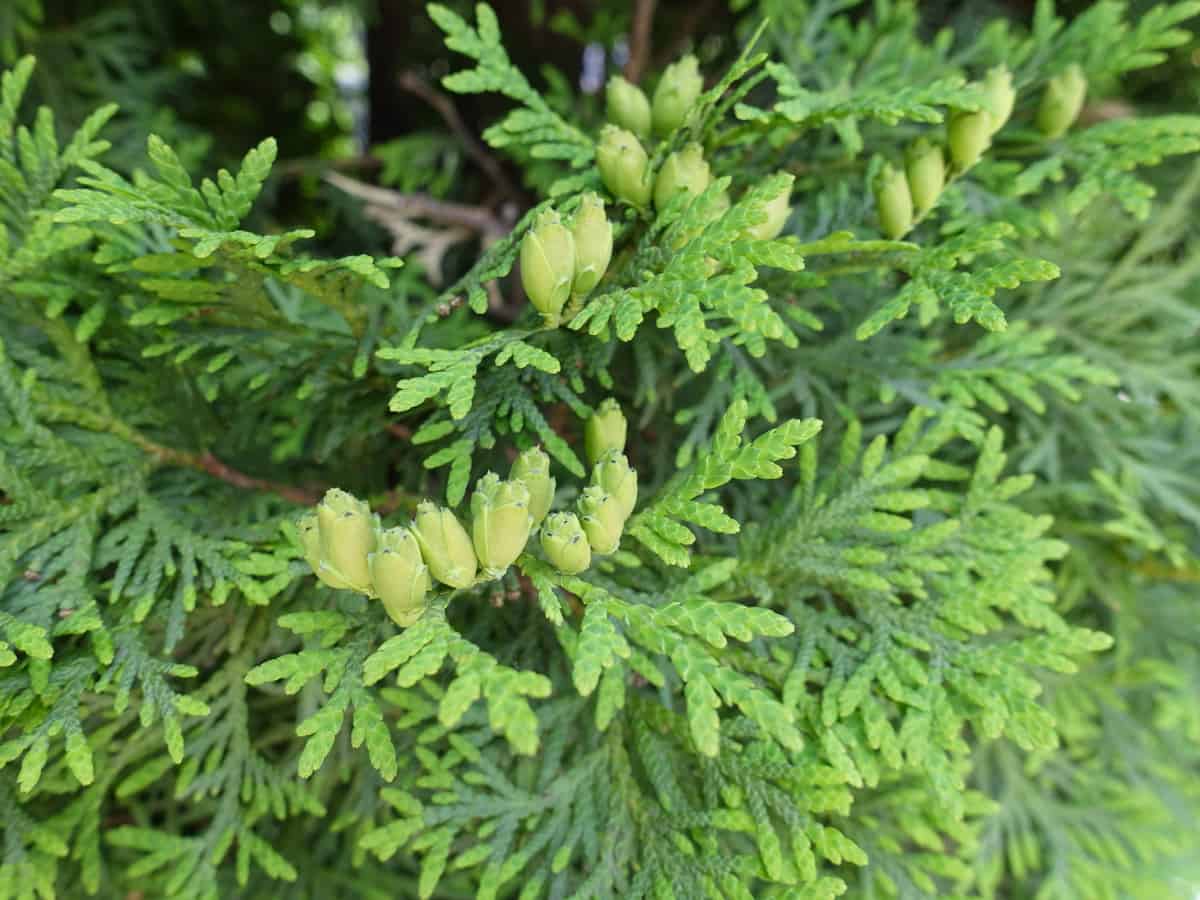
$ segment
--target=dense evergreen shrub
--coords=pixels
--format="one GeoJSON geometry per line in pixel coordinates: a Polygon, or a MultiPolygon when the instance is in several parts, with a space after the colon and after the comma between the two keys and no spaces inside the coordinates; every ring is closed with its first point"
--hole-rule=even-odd
{"type": "MultiPolygon", "coordinates": [[[[276,164],[277,142],[266,138],[229,170],[204,169],[246,122],[209,141],[205,114],[157,118],[179,75],[142,83],[140,101],[77,111],[96,86],[20,54],[58,41],[38,0],[14,0],[0,15],[0,340],[0,790],[4,806],[0,897],[1041,898],[1192,898],[1200,884],[1200,232],[1200,116],[1124,102],[1121,86],[1188,42],[1194,1],[1135,10],[1103,0],[1066,19],[1042,1],[1027,23],[995,16],[984,27],[940,30],[911,3],[766,0],[729,4],[737,35],[661,61],[634,45],[628,81],[588,94],[557,70],[522,71],[490,6],[427,7],[453,61],[441,84],[411,82],[447,122],[389,140],[372,158],[276,164]],[[278,202],[284,180],[313,188],[321,171],[337,234],[296,226],[278,202]],[[503,110],[475,140],[450,95],[497,94],[503,110]],[[126,138],[161,122],[136,156],[126,138]]],[[[627,3],[583,20],[562,12],[551,26],[601,49],[640,24],[627,3]]],[[[108,37],[127,34],[130,66],[158,51],[134,4],[115,4],[108,37]]],[[[319,129],[284,146],[331,147],[319,129]]]]}

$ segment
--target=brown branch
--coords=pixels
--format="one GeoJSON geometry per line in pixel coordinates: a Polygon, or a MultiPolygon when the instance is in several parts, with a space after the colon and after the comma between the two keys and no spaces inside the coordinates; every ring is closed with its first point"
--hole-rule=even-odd
{"type": "Polygon", "coordinates": [[[522,204],[522,192],[509,178],[501,165],[487,150],[467,126],[459,114],[452,100],[445,94],[434,87],[416,72],[408,71],[399,75],[399,86],[424,100],[438,113],[463,144],[469,155],[509,199],[522,204]]]}
{"type": "MultiPolygon", "coordinates": [[[[393,238],[393,252],[401,256],[418,246],[423,248],[418,257],[436,286],[441,283],[441,259],[451,246],[469,238],[472,232],[478,234],[484,250],[508,233],[514,222],[499,216],[488,207],[471,205],[439,200],[424,194],[406,194],[366,183],[335,172],[327,172],[324,180],[342,190],[365,201],[367,216],[388,230],[393,238]],[[423,219],[446,227],[437,231],[414,224],[412,219],[423,219]]],[[[513,322],[519,313],[519,303],[508,304],[493,280],[484,285],[489,297],[489,312],[501,321],[513,322]]],[[[513,204],[506,204],[502,214],[507,215],[516,212],[513,204]]]]}
{"type": "Polygon", "coordinates": [[[197,453],[170,447],[157,443],[123,420],[111,416],[107,410],[100,411],[83,406],[61,405],[55,412],[54,420],[68,422],[97,431],[111,434],[139,448],[158,463],[201,471],[242,489],[274,493],[296,504],[312,505],[319,501],[324,491],[313,488],[307,489],[257,478],[245,474],[224,463],[207,450],[197,453]]]}
{"type": "Polygon", "coordinates": [[[206,451],[197,458],[198,468],[219,479],[242,489],[274,493],[287,500],[302,505],[313,505],[320,500],[321,494],[297,487],[252,477],[234,469],[215,457],[210,451],[206,451]]]}
{"type": "Polygon", "coordinates": [[[623,72],[625,78],[635,84],[641,79],[650,56],[653,19],[655,14],[656,0],[636,0],[632,24],[629,56],[623,72]]]}
{"type": "Polygon", "coordinates": [[[405,194],[365,183],[335,172],[328,172],[325,177],[326,181],[349,194],[365,201],[365,213],[368,218],[384,227],[393,236],[392,253],[402,256],[418,248],[416,255],[434,285],[440,287],[442,280],[442,262],[445,255],[452,247],[478,234],[485,249],[505,234],[508,226],[494,215],[489,208],[438,200],[423,194],[405,194]],[[439,227],[430,227],[416,223],[417,219],[429,220],[439,227]]]}
{"type": "MultiPolygon", "coordinates": [[[[275,482],[250,476],[233,468],[219,459],[209,451],[196,454],[159,445],[139,434],[140,440],[135,442],[162,463],[196,469],[234,486],[246,490],[274,493],[287,500],[303,506],[312,506],[320,502],[326,488],[304,488],[275,482]]],[[[398,488],[388,491],[382,500],[374,504],[376,511],[385,516],[400,510],[414,512],[421,498],[398,488]]],[[[404,428],[405,426],[394,423],[388,430],[404,428]]]]}
{"type": "Polygon", "coordinates": [[[332,185],[377,207],[407,218],[424,218],[438,224],[466,228],[494,239],[504,235],[508,226],[487,207],[470,205],[438,200],[425,194],[406,194],[366,183],[331,170],[323,178],[332,185]]]}
{"type": "Polygon", "coordinates": [[[143,450],[160,462],[169,465],[195,469],[241,489],[273,493],[289,501],[300,505],[311,506],[319,502],[324,491],[302,488],[250,476],[237,470],[220,460],[208,450],[198,454],[161,445],[130,429],[124,435],[143,450]]]}

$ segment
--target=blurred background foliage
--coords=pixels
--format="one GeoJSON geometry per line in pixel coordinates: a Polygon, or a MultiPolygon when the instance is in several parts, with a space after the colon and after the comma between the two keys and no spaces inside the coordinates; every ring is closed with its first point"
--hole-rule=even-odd
{"type": "MultiPolygon", "coordinates": [[[[153,131],[178,148],[185,161],[207,169],[230,165],[266,134],[277,138],[282,162],[276,169],[274,202],[260,205],[283,223],[298,221],[317,227],[333,252],[352,246],[359,252],[386,249],[387,234],[348,212],[359,206],[341,191],[321,188],[320,174],[332,168],[365,174],[388,186],[470,203],[495,202],[493,181],[474,167],[448,124],[437,91],[429,89],[453,64],[421,2],[404,0],[6,0],[0,4],[0,65],[8,66],[24,53],[39,57],[31,101],[50,105],[60,117],[60,134],[72,129],[101,102],[116,101],[122,111],[106,133],[115,146],[108,164],[129,169],[143,156],[144,136],[153,131]]],[[[627,65],[634,0],[503,0],[494,4],[511,58],[551,97],[601,117],[599,92],[608,74],[627,65]]],[[[698,53],[706,70],[718,71],[738,53],[740,35],[764,14],[789,15],[787,0],[699,0],[655,3],[650,58],[636,65],[651,72],[689,48],[698,53]]],[[[1175,49],[1170,61],[1123,83],[1124,94],[1093,102],[1093,115],[1109,116],[1134,107],[1154,111],[1195,109],[1200,98],[1200,42],[1175,49]]],[[[969,34],[1000,14],[1022,22],[1032,16],[1034,0],[924,0],[921,15],[931,32],[945,27],[969,34]]],[[[505,101],[491,94],[455,98],[463,131],[476,135],[503,110],[505,101]]],[[[1087,8],[1087,0],[1065,0],[1057,5],[1063,14],[1087,8]]],[[[1148,0],[1134,0],[1130,17],[1154,5],[1148,0]]],[[[453,0],[445,5],[466,13],[471,2],[453,0]]],[[[1115,86],[1098,85],[1094,97],[1115,86]]]]}
{"type": "MultiPolygon", "coordinates": [[[[48,104],[60,116],[60,133],[67,133],[101,102],[116,101],[122,111],[106,133],[115,146],[108,165],[129,170],[142,157],[145,134],[157,133],[178,149],[185,163],[209,170],[234,163],[266,134],[277,138],[281,160],[270,188],[274,195],[257,209],[277,221],[252,223],[263,230],[299,222],[315,228],[331,253],[389,252],[387,232],[361,217],[359,201],[323,184],[321,174],[333,168],[403,191],[421,190],[436,197],[494,207],[506,198],[496,195],[494,180],[473,166],[429,86],[451,69],[451,59],[421,2],[409,0],[5,0],[0,5],[0,65],[7,66],[24,53],[39,57],[31,101],[48,104]]],[[[577,105],[601,118],[600,92],[608,74],[627,65],[634,0],[503,0],[494,3],[512,61],[562,105],[577,105]]],[[[657,2],[650,43],[654,58],[637,64],[650,72],[688,48],[698,52],[707,71],[719,71],[739,50],[737,36],[762,14],[772,15],[773,0],[657,2]]],[[[1171,62],[1125,84],[1128,96],[1111,99],[1109,105],[1194,109],[1200,99],[1200,43],[1176,49],[1171,62]]],[[[1034,0],[926,0],[922,5],[924,22],[969,33],[1000,14],[1027,20],[1034,0]]],[[[502,112],[505,101],[493,94],[455,98],[454,110],[466,132],[477,135],[502,112]]],[[[446,255],[444,276],[452,278],[471,264],[473,248],[468,245],[446,255]]],[[[1066,0],[1059,9],[1086,8],[1086,0],[1066,0]]],[[[445,5],[467,13],[468,0],[453,0],[445,5]]],[[[1134,7],[1151,7],[1149,0],[1135,0],[1134,7]]],[[[500,218],[515,221],[515,209],[500,218]]]]}

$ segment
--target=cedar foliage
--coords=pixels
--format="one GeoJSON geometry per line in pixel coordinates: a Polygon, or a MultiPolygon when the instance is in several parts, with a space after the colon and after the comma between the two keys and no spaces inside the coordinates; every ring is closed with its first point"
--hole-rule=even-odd
{"type": "MultiPolygon", "coordinates": [[[[0,15],[0,50],[14,61],[0,82],[0,792],[5,808],[0,897],[438,897],[663,898],[1190,898],[1200,882],[1200,633],[1193,600],[1200,575],[1200,241],[1200,116],[1142,114],[1078,126],[1052,142],[1031,126],[1042,89],[1069,61],[1081,64],[1095,92],[1116,91],[1126,73],[1160,65],[1200,3],[1168,3],[1136,16],[1106,0],[1068,21],[1042,1],[1026,27],[998,19],[976,33],[926,32],[914,3],[741,0],[740,54],[713,69],[682,126],[652,149],[653,166],[690,141],[701,143],[716,180],[700,197],[653,213],[609,199],[618,244],[605,280],[563,328],[547,329],[529,308],[510,323],[490,306],[489,285],[513,302],[518,244],[543,208],[570,213],[584,190],[604,191],[593,161],[601,115],[559,79],[547,95],[510,61],[494,12],[427,8],[458,64],[442,85],[454,93],[498,92],[513,104],[483,138],[520,169],[535,204],[443,287],[413,258],[322,254],[313,229],[253,226],[278,150],[267,138],[232,171],[207,172],[155,134],[133,167],[109,159],[110,104],[64,135],[53,111],[23,102],[36,62],[15,52],[38,35],[40,3],[22,0],[0,15]],[[303,559],[295,521],[328,485],[352,490],[397,523],[425,496],[458,508],[475,480],[535,443],[551,454],[563,509],[583,485],[582,422],[609,395],[625,408],[641,495],[619,551],[573,577],[556,572],[531,545],[500,581],[434,598],[416,625],[397,630],[376,601],[318,584],[303,559]],[[975,78],[997,63],[1013,70],[1018,106],[980,163],[950,182],[935,209],[903,240],[881,239],[870,183],[915,137],[939,138],[949,113],[986,105],[975,78]],[[782,236],[764,240],[748,234],[784,190],[793,208],[782,236]]],[[[401,141],[388,148],[392,166],[429,147],[401,141]]],[[[430,166],[428,186],[445,195],[455,183],[430,166]]]]}

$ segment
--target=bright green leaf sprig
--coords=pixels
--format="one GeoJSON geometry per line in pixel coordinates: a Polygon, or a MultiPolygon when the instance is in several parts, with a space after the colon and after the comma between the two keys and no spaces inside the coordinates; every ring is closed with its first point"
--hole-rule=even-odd
{"type": "Polygon", "coordinates": [[[732,403],[722,418],[707,452],[698,455],[698,460],[671,479],[658,493],[653,503],[633,518],[629,534],[670,565],[688,567],[692,557],[688,547],[696,541],[688,525],[696,525],[722,534],[736,534],[740,529],[739,523],[725,512],[719,504],[703,499],[705,494],[734,480],[780,478],[783,473],[777,462],[795,457],[798,448],[820,433],[822,422],[816,419],[790,420],[749,441],[745,437],[748,404],[741,397],[732,403]]]}
{"type": "Polygon", "coordinates": [[[492,146],[528,154],[534,158],[562,160],[575,168],[582,168],[592,161],[594,148],[592,140],[553,110],[542,95],[511,62],[501,40],[498,20],[493,10],[485,3],[476,4],[476,23],[474,28],[450,8],[434,3],[427,7],[430,16],[445,34],[447,47],[473,59],[477,63],[474,68],[447,75],[442,82],[447,88],[458,93],[498,92],[522,104],[484,132],[484,138],[492,146]]]}
{"type": "Polygon", "coordinates": [[[768,339],[792,346],[796,336],[770,304],[765,290],[752,286],[762,265],[798,272],[805,265],[793,238],[763,240],[758,236],[783,227],[792,176],[780,172],[751,188],[724,213],[728,177],[716,178],[694,200],[688,190],[677,193],[669,215],[662,218],[665,229],[645,251],[645,279],[632,286],[595,296],[571,322],[569,327],[598,336],[606,334],[611,324],[620,340],[631,341],[649,312],[657,313],[659,327],[671,328],[693,371],[703,371],[722,339],[747,348],[753,356],[764,355],[768,339]]]}

